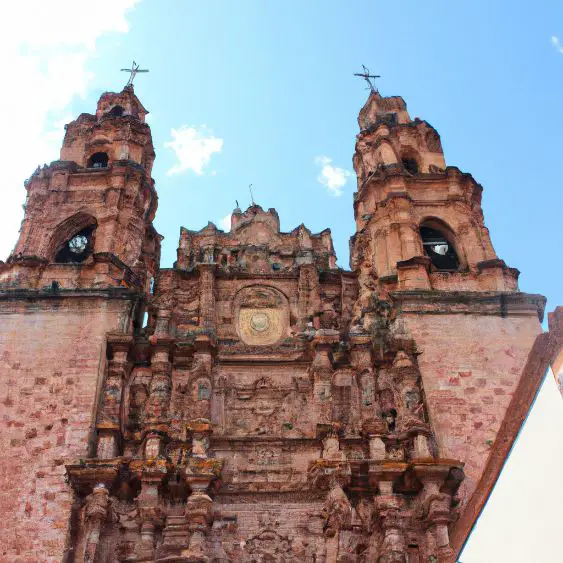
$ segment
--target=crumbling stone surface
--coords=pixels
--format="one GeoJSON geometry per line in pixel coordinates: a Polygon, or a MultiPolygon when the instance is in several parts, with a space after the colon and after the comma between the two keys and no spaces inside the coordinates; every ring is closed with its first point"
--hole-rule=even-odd
{"type": "Polygon", "coordinates": [[[496,256],[482,218],[480,186],[467,174],[446,166],[438,133],[425,121],[410,119],[403,100],[372,93],[361,113],[354,165],[359,179],[354,208],[358,230],[351,241],[351,272],[338,269],[329,229],[315,235],[303,225],[284,234],[276,211],[255,206],[233,212],[228,233],[211,223],[199,232],[181,228],[176,264],[170,269],[159,269],[160,237],[152,225],[157,201],[150,173],[154,156],[145,110],[129,86],[122,93],[102,95],[95,115],[84,114],[68,126],[60,160],[36,172],[27,183],[29,196],[22,233],[14,254],[0,266],[1,439],[6,455],[0,463],[2,511],[12,524],[0,531],[0,554],[8,561],[112,562],[116,561],[201,562],[211,561],[388,562],[454,561],[495,480],[537,389],[545,361],[535,361],[528,352],[555,359],[559,336],[540,335],[544,298],[517,292],[517,273],[496,256]]]}

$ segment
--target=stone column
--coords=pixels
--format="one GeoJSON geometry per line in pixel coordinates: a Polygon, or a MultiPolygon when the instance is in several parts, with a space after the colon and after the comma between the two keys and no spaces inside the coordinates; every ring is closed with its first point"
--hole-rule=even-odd
{"type": "Polygon", "coordinates": [[[326,550],[326,562],[338,561],[340,538],[340,534],[343,528],[349,527],[351,521],[352,509],[347,497],[342,488],[341,484],[337,480],[333,484],[326,498],[323,511],[325,516],[325,523],[324,530],[326,550]]]}
{"type": "Polygon", "coordinates": [[[94,563],[99,543],[101,530],[107,518],[109,505],[109,492],[104,484],[99,484],[94,487],[93,491],[86,499],[86,503],[84,509],[84,527],[85,535],[82,553],[78,557],[78,563],[94,563]]]}
{"type": "Polygon", "coordinates": [[[145,408],[145,427],[146,431],[157,431],[161,432],[168,427],[168,416],[171,394],[171,363],[169,360],[169,351],[173,340],[169,338],[159,338],[152,351],[151,365],[152,377],[149,388],[149,396],[145,408]]]}
{"type": "Polygon", "coordinates": [[[448,527],[453,518],[452,507],[452,497],[450,493],[442,491],[447,476],[450,472],[450,466],[435,465],[433,466],[415,466],[415,473],[425,486],[422,493],[422,507],[423,517],[427,527],[426,537],[427,541],[427,554],[436,558],[440,561],[451,561],[454,555],[450,544],[448,527]]]}
{"type": "Polygon", "coordinates": [[[165,337],[169,335],[169,330],[170,320],[172,315],[172,311],[168,309],[158,309],[156,316],[155,337],[165,337]]]}
{"type": "Polygon", "coordinates": [[[214,330],[216,326],[215,293],[215,273],[216,265],[213,263],[202,263],[198,265],[200,276],[200,326],[214,330]]]}
{"type": "Polygon", "coordinates": [[[314,264],[301,264],[299,271],[298,294],[298,326],[302,331],[306,328],[310,318],[320,311],[320,291],[318,270],[314,264]]]}
{"type": "MultiPolygon", "coordinates": [[[[379,551],[378,563],[401,563],[406,562],[406,549],[403,529],[405,524],[403,515],[404,505],[403,499],[393,491],[393,484],[397,479],[409,466],[405,463],[398,462],[388,463],[376,457],[369,461],[369,476],[370,486],[379,489],[374,499],[375,510],[382,533],[382,539],[379,551]]],[[[379,442],[371,455],[381,457],[379,442]]],[[[378,429],[373,427],[373,439],[380,439],[378,429]]]]}
{"type": "Polygon", "coordinates": [[[453,551],[450,545],[448,526],[451,520],[451,496],[446,493],[439,493],[436,484],[432,484],[429,488],[433,491],[427,507],[427,521],[428,525],[427,536],[427,541],[429,545],[428,553],[433,554],[438,557],[440,561],[449,561],[453,555],[453,551]]]}
{"type": "Polygon", "coordinates": [[[213,391],[211,407],[212,414],[211,415],[211,419],[216,426],[220,434],[224,433],[226,424],[225,415],[225,405],[227,388],[226,387],[227,382],[225,376],[220,376],[217,381],[217,385],[213,391]]]}
{"type": "MultiPolygon", "coordinates": [[[[311,366],[311,372],[313,376],[313,403],[315,407],[317,415],[316,419],[318,424],[329,424],[331,420],[332,403],[331,399],[332,395],[332,378],[333,372],[331,356],[332,346],[332,339],[320,336],[318,336],[313,340],[314,354],[311,366]]],[[[338,336],[335,340],[338,341],[338,336]]]]}
{"type": "Polygon", "coordinates": [[[158,490],[163,477],[166,473],[166,468],[164,463],[162,467],[156,466],[150,468],[146,468],[141,471],[141,491],[137,499],[137,502],[141,524],[141,539],[140,543],[137,547],[137,562],[145,562],[154,561],[155,553],[155,533],[157,529],[161,527],[163,523],[163,519],[158,490]]]}
{"type": "Polygon", "coordinates": [[[358,408],[352,407],[356,411],[355,418],[360,426],[362,420],[368,420],[373,419],[376,415],[377,409],[375,391],[375,376],[372,364],[372,358],[371,353],[372,345],[370,336],[351,335],[350,338],[350,362],[355,372],[355,380],[357,384],[359,395],[355,404],[358,405],[358,408]]]}
{"type": "Polygon", "coordinates": [[[192,492],[187,501],[185,516],[190,534],[188,548],[181,553],[190,563],[205,563],[211,560],[207,555],[206,540],[211,527],[213,514],[212,509],[213,501],[208,493],[213,482],[220,477],[222,462],[208,457],[209,441],[212,430],[210,424],[199,419],[190,423],[188,427],[192,436],[192,451],[186,467],[186,481],[192,492]]]}
{"type": "Polygon", "coordinates": [[[107,375],[103,389],[102,405],[98,416],[97,431],[98,429],[97,457],[101,459],[110,459],[119,455],[120,451],[121,427],[120,415],[124,383],[126,375],[128,350],[131,342],[131,337],[120,337],[114,338],[110,336],[108,341],[114,355],[108,365],[107,375]]]}
{"type": "Polygon", "coordinates": [[[206,492],[206,485],[194,489],[187,502],[186,511],[186,517],[190,534],[189,547],[182,555],[186,557],[192,563],[206,563],[211,559],[206,556],[206,537],[209,531],[212,520],[212,508],[213,502],[206,492]]]}
{"type": "Polygon", "coordinates": [[[375,271],[379,277],[389,275],[389,260],[387,244],[388,229],[380,227],[373,230],[372,241],[373,239],[373,252],[375,263],[375,271]]]}
{"type": "Polygon", "coordinates": [[[408,259],[417,256],[424,256],[424,251],[418,227],[418,225],[411,222],[408,222],[403,225],[404,253],[404,259],[408,259]]]}
{"type": "Polygon", "coordinates": [[[378,563],[401,563],[406,562],[406,548],[403,530],[404,526],[403,518],[401,514],[402,503],[400,498],[392,492],[392,481],[381,481],[379,487],[380,493],[375,500],[376,509],[380,523],[383,535],[378,563]]]}
{"type": "Polygon", "coordinates": [[[370,461],[383,462],[386,458],[386,447],[382,437],[386,435],[388,432],[386,423],[382,420],[371,420],[373,421],[368,421],[363,425],[362,432],[369,442],[369,447],[370,461]]]}
{"type": "Polygon", "coordinates": [[[396,274],[396,264],[402,260],[401,227],[400,223],[392,222],[389,228],[389,232],[387,240],[389,261],[390,275],[396,274]]]}

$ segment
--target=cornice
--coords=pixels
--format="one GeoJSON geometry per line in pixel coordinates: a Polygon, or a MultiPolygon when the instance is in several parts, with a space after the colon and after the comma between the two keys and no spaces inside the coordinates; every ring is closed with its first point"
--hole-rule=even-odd
{"type": "Polygon", "coordinates": [[[102,288],[60,289],[54,290],[48,286],[48,288],[36,289],[21,288],[13,289],[0,289],[0,301],[29,301],[61,299],[101,299],[124,300],[129,300],[138,298],[142,296],[143,292],[121,287],[109,288],[102,288]]]}
{"type": "Polygon", "coordinates": [[[410,290],[412,291],[393,291],[390,295],[399,312],[405,314],[430,314],[434,315],[445,314],[449,315],[454,314],[490,315],[504,317],[508,316],[537,314],[539,320],[543,322],[546,298],[538,294],[531,294],[519,292],[513,292],[441,291],[410,290]]]}

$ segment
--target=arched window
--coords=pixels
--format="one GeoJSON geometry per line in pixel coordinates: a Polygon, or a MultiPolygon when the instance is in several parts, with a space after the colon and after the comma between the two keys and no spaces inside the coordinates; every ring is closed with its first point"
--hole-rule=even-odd
{"type": "Polygon", "coordinates": [[[89,158],[87,166],[89,168],[103,168],[107,167],[109,159],[107,153],[103,152],[95,153],[89,158]]]}
{"type": "Polygon", "coordinates": [[[413,174],[413,175],[418,174],[419,170],[418,164],[416,159],[412,158],[403,158],[402,160],[402,164],[404,168],[408,173],[413,174]]]}
{"type": "Polygon", "coordinates": [[[60,263],[81,263],[93,252],[93,235],[95,227],[96,226],[92,225],[83,229],[82,229],[69,238],[55,256],[55,262],[60,263]]]}
{"type": "Polygon", "coordinates": [[[124,113],[124,108],[118,105],[116,105],[108,112],[107,113],[108,116],[115,117],[119,117],[123,115],[124,113]]]}
{"type": "Polygon", "coordinates": [[[423,224],[420,228],[420,233],[425,253],[430,259],[433,265],[437,270],[448,271],[455,271],[459,269],[459,259],[451,241],[451,236],[447,237],[442,230],[423,224]]]}

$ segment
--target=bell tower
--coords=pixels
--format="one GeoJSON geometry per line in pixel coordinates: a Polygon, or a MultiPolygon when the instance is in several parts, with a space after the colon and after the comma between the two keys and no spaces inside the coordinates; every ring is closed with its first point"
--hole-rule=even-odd
{"type": "Polygon", "coordinates": [[[404,100],[399,96],[385,97],[373,89],[358,118],[359,127],[353,163],[357,176],[357,190],[354,196],[355,234],[351,240],[351,266],[357,276],[359,296],[353,311],[352,332],[379,334],[381,322],[378,307],[385,303],[392,321],[391,337],[411,338],[437,446],[443,458],[461,460],[465,478],[458,491],[459,501],[455,523],[450,528],[452,550],[458,554],[495,482],[542,379],[544,370],[535,368],[534,343],[540,334],[545,302],[543,296],[520,293],[517,282],[519,273],[497,256],[485,225],[481,202],[482,188],[471,175],[446,164],[439,134],[427,121],[410,117],[404,100]]]}
{"type": "Polygon", "coordinates": [[[446,165],[439,134],[427,121],[410,118],[404,100],[399,97],[383,97],[374,90],[360,112],[358,122],[360,127],[353,162],[358,182],[354,206],[357,233],[352,243],[352,262],[361,269],[364,284],[366,279],[377,280],[378,289],[383,295],[395,290],[484,291],[517,291],[518,271],[508,267],[495,253],[484,220],[481,204],[482,187],[471,176],[455,167],[446,165]]]}
{"type": "MultiPolygon", "coordinates": [[[[24,219],[16,247],[6,263],[0,262],[0,359],[2,415],[0,430],[4,452],[0,464],[4,495],[1,509],[13,528],[0,530],[1,559],[17,560],[26,552],[36,561],[79,560],[73,555],[64,555],[71,534],[67,534],[74,498],[72,489],[64,484],[65,460],[86,459],[93,454],[99,437],[117,433],[115,427],[97,425],[96,415],[108,362],[113,372],[126,365],[122,349],[130,336],[139,332],[159,263],[161,238],[152,225],[157,206],[157,196],[151,175],[154,153],[150,129],[145,122],[146,111],[130,85],[119,93],[105,93],[100,97],[95,114],[83,114],[67,125],[60,159],[37,169],[26,183],[27,195],[24,219]],[[123,345],[108,349],[108,332],[123,345]]],[[[107,490],[97,487],[92,496],[95,507],[86,517],[94,522],[107,508],[107,490]]],[[[116,383],[111,396],[121,393],[116,383]]]]}
{"type": "Polygon", "coordinates": [[[84,288],[131,287],[148,293],[151,279],[155,275],[160,253],[160,238],[152,224],[157,206],[157,195],[150,175],[155,155],[150,130],[144,119],[147,112],[135,94],[131,85],[119,93],[104,93],[99,100],[95,115],[83,114],[67,125],[59,160],[36,170],[25,184],[28,193],[21,233],[13,254],[8,260],[9,268],[0,279],[11,286],[38,289],[50,286],[61,289],[84,288]]]}

